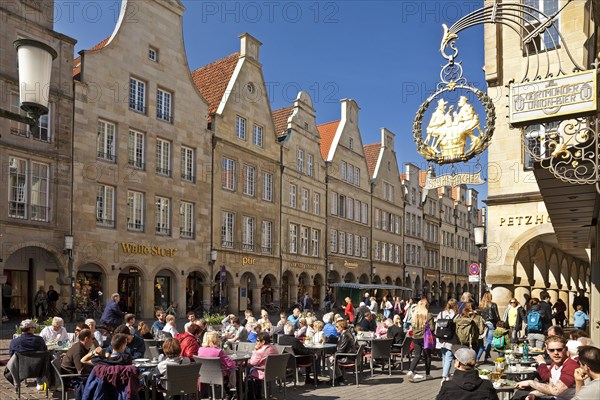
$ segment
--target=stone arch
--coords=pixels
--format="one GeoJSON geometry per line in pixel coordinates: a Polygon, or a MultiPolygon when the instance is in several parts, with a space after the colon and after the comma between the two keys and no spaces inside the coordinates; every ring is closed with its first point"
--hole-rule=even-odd
{"type": "Polygon", "coordinates": [[[386,276],[384,279],[384,283],[389,285],[393,285],[393,281],[391,277],[390,276],[386,276]]]}
{"type": "Polygon", "coordinates": [[[395,285],[398,286],[402,286],[402,279],[399,277],[397,277],[394,282],[395,285]]]}
{"type": "Polygon", "coordinates": [[[274,274],[268,273],[263,277],[260,292],[261,290],[261,305],[263,308],[265,304],[273,304],[275,300],[275,293],[278,287],[277,279],[274,274]]]}
{"type": "Polygon", "coordinates": [[[421,278],[418,274],[415,279],[414,286],[414,292],[413,292],[415,296],[421,296],[422,294],[422,289],[421,278]]]}
{"type": "Polygon", "coordinates": [[[104,293],[108,288],[108,280],[107,271],[101,263],[95,262],[90,262],[79,265],[76,270],[75,273],[76,302],[80,305],[86,307],[89,301],[96,301],[100,304],[104,304],[109,295],[100,295],[100,293],[104,293]]]}
{"type": "Polygon", "coordinates": [[[298,300],[293,296],[297,295],[294,292],[296,287],[295,276],[291,271],[287,270],[282,274],[281,285],[281,295],[280,293],[281,301],[280,307],[283,311],[288,309],[298,300]]]}
{"type": "Polygon", "coordinates": [[[577,290],[578,286],[578,267],[574,259],[571,263],[570,268],[569,280],[570,282],[571,290],[577,290]]]}
{"type": "Polygon", "coordinates": [[[351,272],[347,272],[344,276],[344,282],[349,283],[355,283],[356,281],[356,279],[353,273],[351,272]]]}
{"type": "Polygon", "coordinates": [[[569,286],[569,281],[568,277],[569,271],[569,261],[567,256],[563,255],[563,257],[560,263],[559,274],[560,281],[558,283],[560,288],[563,289],[567,289],[569,286]]]}
{"type": "MultiPolygon", "coordinates": [[[[412,282],[410,275],[407,275],[405,279],[405,287],[410,288],[408,289],[413,289],[412,282]]],[[[413,290],[411,294],[411,297],[415,297],[417,295],[415,291],[413,290]]]]}
{"type": "MultiPolygon", "coordinates": [[[[447,301],[450,297],[448,294],[447,290],[447,286],[445,282],[442,281],[440,284],[440,303],[443,303],[447,301]]],[[[444,304],[439,304],[442,305],[444,304]]]]}
{"type": "Polygon", "coordinates": [[[246,271],[241,276],[239,279],[239,289],[237,310],[241,312],[242,311],[248,308],[252,308],[257,307],[255,303],[258,297],[256,295],[255,291],[259,290],[258,283],[258,279],[254,272],[246,271]]]}
{"type": "MultiPolygon", "coordinates": [[[[373,278],[373,283],[376,284],[381,284],[381,279],[379,275],[375,275],[373,278]]],[[[361,277],[362,279],[362,276],[361,277]]]]}
{"type": "Polygon", "coordinates": [[[364,273],[360,275],[359,280],[358,282],[360,283],[367,284],[371,281],[370,280],[369,276],[365,273],[364,273]]]}
{"type": "Polygon", "coordinates": [[[548,266],[547,262],[546,255],[542,246],[537,246],[534,251],[532,255],[533,271],[533,275],[534,283],[530,282],[531,286],[545,287],[547,282],[548,274],[548,266]]]}
{"type": "Polygon", "coordinates": [[[547,281],[549,284],[549,286],[556,287],[560,284],[560,272],[559,255],[556,249],[554,247],[550,252],[550,254],[548,258],[547,271],[548,276],[547,281]]]}
{"type": "Polygon", "coordinates": [[[448,284],[448,290],[447,288],[448,294],[448,298],[456,298],[458,297],[456,293],[455,294],[455,289],[454,282],[453,284],[452,282],[448,284]]]}
{"type": "Polygon", "coordinates": [[[547,234],[556,235],[551,224],[541,224],[533,227],[523,232],[521,235],[517,236],[509,248],[508,248],[504,257],[504,265],[511,266],[515,267],[515,261],[517,257],[521,250],[527,247],[525,245],[540,236],[547,234]]]}
{"type": "Polygon", "coordinates": [[[341,277],[338,271],[332,270],[328,272],[328,283],[340,283],[341,281],[341,277]]]}

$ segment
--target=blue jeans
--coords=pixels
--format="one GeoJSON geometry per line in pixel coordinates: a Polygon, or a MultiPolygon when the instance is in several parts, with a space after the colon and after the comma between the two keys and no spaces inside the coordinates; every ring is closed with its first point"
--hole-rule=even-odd
{"type": "Polygon", "coordinates": [[[479,348],[477,355],[477,359],[478,361],[485,350],[485,357],[486,359],[491,357],[490,353],[493,340],[493,336],[494,326],[490,321],[486,321],[486,325],[488,329],[485,337],[484,338],[484,346],[479,348]]]}
{"type": "Polygon", "coordinates": [[[453,355],[451,350],[446,348],[442,347],[441,351],[442,355],[443,370],[442,377],[447,378],[450,374],[450,370],[452,365],[453,355]]]}

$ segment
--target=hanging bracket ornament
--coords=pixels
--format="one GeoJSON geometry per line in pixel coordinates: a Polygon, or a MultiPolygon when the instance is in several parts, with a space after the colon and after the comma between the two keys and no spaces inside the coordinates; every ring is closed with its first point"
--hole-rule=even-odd
{"type": "Polygon", "coordinates": [[[463,71],[460,62],[455,62],[458,52],[455,41],[459,36],[449,32],[447,26],[443,24],[444,32],[440,48],[441,55],[448,61],[442,68],[440,74],[440,81],[437,85],[437,90],[422,103],[415,116],[413,124],[413,136],[418,152],[427,160],[441,165],[450,163],[465,162],[483,152],[489,145],[494,131],[495,121],[495,109],[492,101],[486,93],[469,84],[463,76],[463,71]],[[478,102],[485,111],[485,119],[482,124],[472,102],[478,102]],[[456,106],[450,103],[447,98],[459,97],[456,106]],[[436,104],[435,109],[431,111],[432,102],[436,104]],[[452,53],[448,54],[447,48],[451,49],[452,53]],[[426,126],[424,120],[429,120],[426,126]]]}

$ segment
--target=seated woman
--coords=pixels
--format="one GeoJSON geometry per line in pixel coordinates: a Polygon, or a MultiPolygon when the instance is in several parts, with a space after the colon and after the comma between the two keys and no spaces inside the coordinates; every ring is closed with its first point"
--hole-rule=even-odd
{"type": "Polygon", "coordinates": [[[252,367],[250,370],[250,376],[255,379],[262,380],[264,379],[264,369],[268,355],[278,354],[277,349],[272,345],[270,336],[268,332],[260,332],[257,336],[257,344],[251,358],[248,363],[252,367]]]}
{"type": "Polygon", "coordinates": [[[198,338],[201,332],[201,328],[195,324],[191,324],[186,332],[182,334],[177,335],[177,340],[179,340],[181,349],[181,356],[186,357],[193,361],[193,357],[197,354],[199,347],[198,338]]]}
{"type": "Polygon", "coordinates": [[[166,388],[167,380],[166,371],[167,373],[167,365],[190,365],[190,358],[180,356],[181,352],[181,347],[177,339],[169,338],[164,342],[162,347],[165,357],[157,366],[153,372],[154,375],[160,388],[166,388]]]}
{"type": "Polygon", "coordinates": [[[143,321],[139,321],[138,325],[138,329],[139,335],[144,339],[154,340],[154,337],[151,332],[150,329],[147,324],[143,321]]]}
{"type": "Polygon", "coordinates": [[[236,370],[236,365],[232,359],[227,355],[223,349],[219,348],[219,342],[218,333],[214,331],[210,331],[205,334],[203,346],[198,349],[197,354],[198,357],[216,357],[220,358],[223,375],[229,383],[226,387],[226,392],[229,393],[229,387],[234,387],[236,383],[234,371],[236,370]]]}

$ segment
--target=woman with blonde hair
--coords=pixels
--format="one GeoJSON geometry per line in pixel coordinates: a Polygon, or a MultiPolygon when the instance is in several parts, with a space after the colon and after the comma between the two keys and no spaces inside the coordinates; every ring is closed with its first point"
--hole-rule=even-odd
{"type": "Polygon", "coordinates": [[[344,314],[346,318],[350,323],[354,323],[354,309],[351,298],[350,297],[346,297],[345,299],[346,305],[344,309],[344,314]]]}
{"type": "Polygon", "coordinates": [[[229,397],[230,387],[235,387],[235,375],[236,365],[232,359],[226,354],[224,350],[220,348],[218,333],[215,331],[210,331],[205,333],[203,345],[197,351],[197,357],[219,358],[221,362],[221,369],[226,381],[225,389],[229,397]]]}
{"type": "Polygon", "coordinates": [[[433,379],[430,374],[431,366],[431,349],[424,348],[424,336],[427,325],[432,333],[435,331],[435,324],[433,316],[428,310],[429,305],[426,299],[422,299],[417,304],[412,314],[412,323],[414,352],[414,356],[411,362],[410,369],[407,375],[409,382],[415,382],[422,381],[426,379],[433,379]],[[419,374],[415,374],[415,370],[421,358],[421,352],[424,356],[426,374],[425,377],[419,374]]]}
{"type": "Polygon", "coordinates": [[[506,326],[510,327],[511,337],[511,343],[518,343],[518,337],[522,329],[523,324],[526,320],[526,316],[524,308],[521,306],[516,298],[511,298],[508,306],[505,311],[503,316],[503,320],[506,326]]]}

